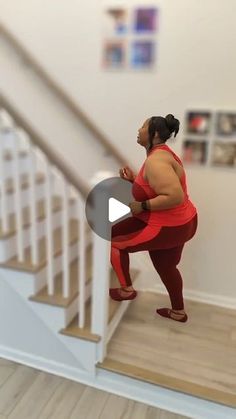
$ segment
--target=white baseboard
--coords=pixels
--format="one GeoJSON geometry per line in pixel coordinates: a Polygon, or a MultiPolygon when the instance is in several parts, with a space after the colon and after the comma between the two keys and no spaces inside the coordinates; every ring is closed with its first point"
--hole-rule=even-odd
{"type": "MultiPolygon", "coordinates": [[[[236,298],[217,295],[215,294],[211,294],[198,291],[190,290],[185,290],[184,293],[184,298],[187,300],[218,306],[225,308],[234,309],[236,310],[236,298]]],[[[157,293],[162,294],[167,294],[167,292],[164,287],[164,286],[157,284],[152,288],[145,288],[145,286],[140,286],[136,289],[139,289],[140,291],[157,293]]]]}
{"type": "Polygon", "coordinates": [[[195,397],[141,381],[100,369],[97,369],[96,374],[86,372],[86,371],[55,362],[51,361],[0,345],[0,357],[6,359],[49,373],[54,374],[73,381],[89,386],[126,398],[158,408],[194,419],[207,419],[211,418],[218,419],[235,419],[235,414],[236,410],[232,408],[195,397]]]}
{"type": "MultiPolygon", "coordinates": [[[[157,282],[158,280],[158,275],[153,269],[150,264],[149,258],[144,253],[141,257],[137,257],[136,254],[132,258],[132,266],[140,270],[140,274],[135,282],[135,287],[137,290],[149,292],[155,292],[161,294],[168,294],[164,286],[161,281],[157,282]]],[[[184,298],[189,300],[212,305],[218,306],[231,309],[236,309],[236,298],[200,291],[188,289],[184,288],[184,298]]]]}

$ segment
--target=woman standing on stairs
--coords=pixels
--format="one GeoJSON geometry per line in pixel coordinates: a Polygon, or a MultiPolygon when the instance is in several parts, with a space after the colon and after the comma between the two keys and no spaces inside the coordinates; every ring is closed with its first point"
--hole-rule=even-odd
{"type": "Polygon", "coordinates": [[[137,176],[127,167],[120,170],[120,177],[133,183],[132,191],[135,201],[130,203],[132,216],[114,225],[112,229],[111,254],[111,262],[119,280],[121,288],[110,289],[110,297],[115,300],[130,300],[135,298],[137,294],[133,287],[129,272],[129,253],[141,251],[148,251],[153,264],[168,292],[171,301],[172,309],[162,308],[155,310],[160,315],[181,322],[186,322],[188,318],[184,310],[183,291],[183,281],[177,266],[179,264],[185,243],[193,237],[197,229],[197,210],[188,197],[185,172],[181,160],[165,143],[171,136],[173,132],[175,137],[179,130],[179,121],[170,114],[165,117],[157,116],[147,119],[139,130],[137,141],[141,146],[145,147],[147,156],[137,176]]]}

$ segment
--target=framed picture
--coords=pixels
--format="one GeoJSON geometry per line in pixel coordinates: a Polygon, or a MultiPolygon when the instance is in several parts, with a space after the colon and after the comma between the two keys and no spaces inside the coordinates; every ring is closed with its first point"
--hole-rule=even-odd
{"type": "Polygon", "coordinates": [[[136,69],[140,69],[149,68],[153,67],[155,60],[155,44],[153,41],[139,40],[138,41],[134,41],[131,43],[130,58],[130,63],[132,68],[136,69]]]}
{"type": "Polygon", "coordinates": [[[157,31],[158,25],[158,9],[153,7],[144,7],[140,8],[137,8],[134,12],[134,32],[137,33],[153,33],[157,31]]]}
{"type": "Polygon", "coordinates": [[[236,138],[236,113],[231,112],[231,113],[220,112],[217,114],[216,123],[216,134],[222,136],[235,136],[236,138]]]}
{"type": "Polygon", "coordinates": [[[104,24],[106,35],[107,36],[122,35],[127,33],[128,29],[128,12],[126,9],[119,7],[115,7],[117,8],[110,8],[105,11],[105,20],[104,24]]]}
{"type": "Polygon", "coordinates": [[[103,63],[105,68],[108,69],[121,69],[125,66],[126,56],[126,45],[124,41],[116,40],[114,41],[106,41],[104,45],[104,50],[103,63]]]}
{"type": "Polygon", "coordinates": [[[213,143],[212,160],[212,164],[214,165],[226,167],[236,167],[236,143],[234,142],[227,142],[217,141],[213,143]]]}
{"type": "Polygon", "coordinates": [[[207,141],[203,140],[199,141],[191,140],[185,140],[183,144],[183,162],[190,165],[202,165],[206,163],[207,161],[207,151],[208,145],[207,141]]]}
{"type": "Polygon", "coordinates": [[[199,112],[196,111],[192,112],[188,112],[186,118],[186,132],[189,134],[195,134],[204,135],[209,133],[210,132],[210,128],[211,120],[212,117],[210,112],[199,112]]]}

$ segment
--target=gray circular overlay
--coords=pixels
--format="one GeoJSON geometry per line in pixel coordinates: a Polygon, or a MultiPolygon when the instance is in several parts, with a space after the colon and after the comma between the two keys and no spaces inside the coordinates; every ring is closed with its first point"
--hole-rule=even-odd
{"type": "Polygon", "coordinates": [[[111,177],[100,182],[91,190],[87,198],[85,210],[88,223],[94,232],[102,238],[111,241],[111,232],[112,226],[121,221],[129,217],[132,217],[132,213],[130,213],[121,217],[117,220],[113,222],[109,221],[109,202],[110,198],[116,200],[125,205],[129,206],[130,202],[135,200],[132,194],[132,183],[119,177],[111,177]]]}

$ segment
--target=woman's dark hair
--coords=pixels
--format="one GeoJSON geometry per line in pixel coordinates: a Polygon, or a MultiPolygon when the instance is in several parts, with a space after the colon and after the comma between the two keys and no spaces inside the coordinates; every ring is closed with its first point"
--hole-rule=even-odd
{"type": "Polygon", "coordinates": [[[157,132],[162,143],[165,143],[171,136],[173,132],[175,138],[176,136],[179,131],[179,127],[180,123],[178,119],[175,118],[172,114],[168,114],[165,118],[160,116],[154,116],[150,118],[149,123],[148,129],[149,135],[149,151],[153,146],[153,140],[155,136],[156,132],[157,132]]]}

